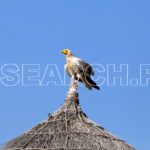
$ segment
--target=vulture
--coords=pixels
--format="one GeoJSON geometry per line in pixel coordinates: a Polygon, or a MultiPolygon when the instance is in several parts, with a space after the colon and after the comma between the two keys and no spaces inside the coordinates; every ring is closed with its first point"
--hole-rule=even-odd
{"type": "Polygon", "coordinates": [[[76,79],[78,84],[79,80],[81,83],[82,81],[84,85],[90,90],[92,90],[92,88],[94,88],[98,90],[100,90],[99,86],[97,86],[97,84],[91,79],[92,78],[90,77],[94,75],[94,71],[92,67],[87,63],[81,59],[77,57],[74,55],[73,54],[70,50],[66,49],[65,49],[60,52],[63,53],[64,53],[66,57],[67,63],[65,66],[65,69],[68,75],[69,75],[72,79],[74,83],[76,79]]]}

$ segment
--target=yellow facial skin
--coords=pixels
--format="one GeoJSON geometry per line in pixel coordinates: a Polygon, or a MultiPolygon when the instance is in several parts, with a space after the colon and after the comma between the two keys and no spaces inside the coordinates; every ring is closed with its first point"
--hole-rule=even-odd
{"type": "Polygon", "coordinates": [[[64,53],[67,57],[68,51],[68,50],[66,49],[63,50],[59,53],[64,53]]]}

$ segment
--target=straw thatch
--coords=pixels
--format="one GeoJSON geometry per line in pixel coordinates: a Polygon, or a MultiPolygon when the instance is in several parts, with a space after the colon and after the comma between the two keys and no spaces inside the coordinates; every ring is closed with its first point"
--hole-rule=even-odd
{"type": "Polygon", "coordinates": [[[7,143],[2,149],[3,150],[12,150],[10,149],[17,150],[61,150],[136,150],[133,147],[125,143],[124,141],[110,133],[90,120],[88,118],[82,111],[79,104],[78,94],[76,90],[75,85],[72,84],[69,92],[65,101],[65,104],[56,112],[52,115],[49,115],[48,120],[40,123],[36,126],[27,132],[7,143]]]}

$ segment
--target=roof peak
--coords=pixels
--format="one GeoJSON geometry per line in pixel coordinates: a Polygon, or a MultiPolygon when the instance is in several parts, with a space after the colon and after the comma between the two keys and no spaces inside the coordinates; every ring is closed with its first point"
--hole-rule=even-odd
{"type": "Polygon", "coordinates": [[[90,120],[82,111],[80,107],[77,89],[78,87],[77,83],[71,83],[69,92],[67,93],[67,97],[63,106],[57,111],[52,115],[49,115],[48,120],[40,123],[27,132],[7,143],[6,144],[2,149],[3,150],[11,150],[9,149],[24,150],[34,149],[41,150],[51,150],[70,150],[68,149],[77,150],[103,150],[101,149],[110,150],[135,150],[135,148],[134,148],[123,141],[119,138],[113,135],[107,131],[103,128],[99,126],[95,123],[90,120]]]}

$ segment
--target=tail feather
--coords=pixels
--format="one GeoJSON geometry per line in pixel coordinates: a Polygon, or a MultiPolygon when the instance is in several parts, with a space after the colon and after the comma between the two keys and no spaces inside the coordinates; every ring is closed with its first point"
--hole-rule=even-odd
{"type": "Polygon", "coordinates": [[[98,86],[97,85],[90,77],[87,77],[86,80],[88,83],[89,85],[90,83],[91,87],[96,88],[94,89],[100,90],[100,87],[98,86]]]}
{"type": "Polygon", "coordinates": [[[89,90],[92,90],[92,87],[98,90],[100,90],[99,86],[97,86],[97,84],[89,77],[85,77],[87,78],[82,78],[82,80],[81,80],[84,84],[89,90]]]}
{"type": "Polygon", "coordinates": [[[92,86],[89,84],[85,78],[82,78],[82,81],[85,86],[90,90],[92,90],[92,86]]]}

